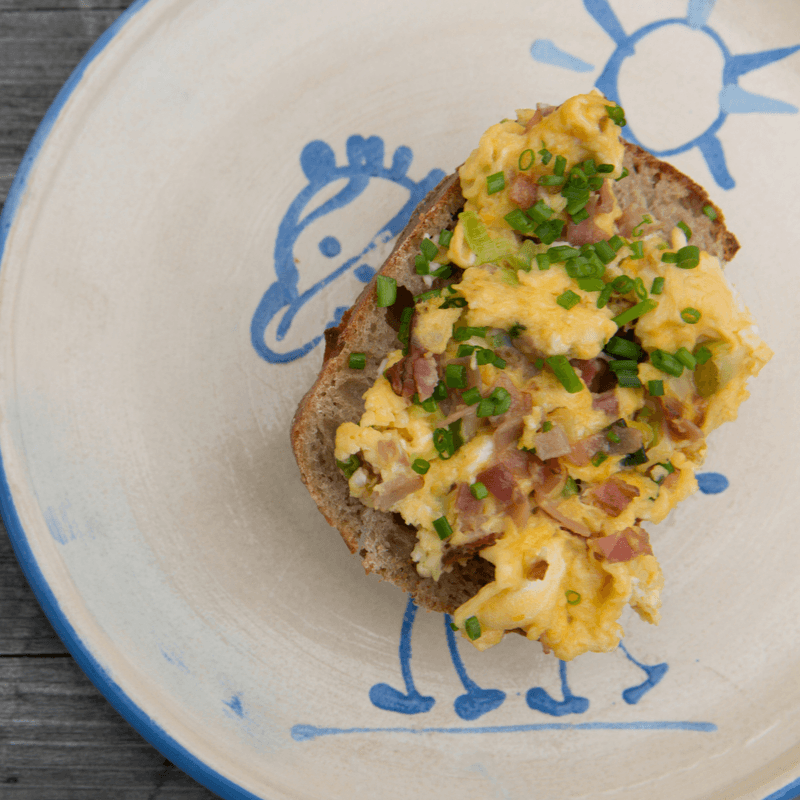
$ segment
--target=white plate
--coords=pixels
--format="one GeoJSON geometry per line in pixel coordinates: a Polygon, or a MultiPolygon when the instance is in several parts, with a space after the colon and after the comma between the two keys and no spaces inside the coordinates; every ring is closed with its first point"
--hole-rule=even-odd
{"type": "Polygon", "coordinates": [[[173,761],[226,798],[633,798],[699,800],[790,798],[800,787],[800,630],[798,443],[797,143],[800,139],[800,6],[792,0],[714,0],[538,0],[432,2],[153,0],[135,3],[92,51],[56,101],[29,151],[3,213],[0,282],[0,433],[5,517],[21,561],[51,619],[81,664],[119,710],[173,761]],[[364,574],[302,488],[286,436],[291,414],[321,362],[320,334],[382,260],[400,223],[428,186],[463,160],[487,125],[537,101],[557,101],[597,84],[625,106],[631,133],[708,187],[744,246],[728,273],[747,300],[775,354],[735,423],[713,435],[705,488],[656,531],[653,542],[666,574],[663,622],[657,629],[626,616],[626,652],[581,657],[566,668],[517,636],[483,655],[449,638],[441,616],[407,613],[404,595],[364,574]]]}

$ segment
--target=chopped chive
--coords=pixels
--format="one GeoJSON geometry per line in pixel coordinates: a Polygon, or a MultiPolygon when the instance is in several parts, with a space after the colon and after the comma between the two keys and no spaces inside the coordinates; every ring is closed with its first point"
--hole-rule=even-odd
{"type": "Polygon", "coordinates": [[[425,475],[428,471],[430,467],[430,463],[426,460],[421,458],[416,458],[413,462],[411,466],[412,470],[421,475],[425,475]]]}
{"type": "Polygon", "coordinates": [[[395,278],[382,275],[378,275],[376,279],[377,303],[377,307],[389,307],[395,303],[397,296],[397,282],[395,278]]]}
{"type": "Polygon", "coordinates": [[[687,245],[677,251],[677,267],[684,269],[691,269],[698,266],[700,258],[699,248],[695,245],[687,245]]]}
{"type": "Polygon", "coordinates": [[[567,310],[569,310],[580,302],[580,296],[571,290],[567,290],[558,297],[556,301],[560,306],[567,310]]]}
{"type": "Polygon", "coordinates": [[[439,235],[438,240],[439,245],[443,247],[449,247],[454,232],[451,230],[443,229],[439,235]]]}
{"type": "Polygon", "coordinates": [[[538,184],[545,187],[556,186],[563,184],[565,180],[563,176],[559,176],[554,174],[547,174],[539,177],[538,184]]]}
{"type": "Polygon", "coordinates": [[[508,330],[508,334],[510,339],[518,338],[527,327],[519,323],[514,323],[508,330]]]}
{"type": "Polygon", "coordinates": [[[472,616],[465,621],[465,631],[469,639],[473,641],[481,637],[481,628],[479,620],[476,616],[472,616]]]}
{"type": "Polygon", "coordinates": [[[491,394],[489,398],[494,402],[494,411],[493,416],[497,416],[506,413],[510,408],[512,400],[511,394],[505,389],[501,387],[496,387],[491,394]]]}
{"type": "Polygon", "coordinates": [[[581,391],[584,387],[583,383],[576,373],[566,357],[562,355],[547,357],[546,362],[562,385],[569,393],[575,393],[581,391]]]}
{"type": "Polygon", "coordinates": [[[537,223],[541,223],[547,221],[554,214],[553,209],[540,199],[532,207],[527,210],[527,215],[537,223]]]}
{"type": "Polygon", "coordinates": [[[467,371],[465,365],[457,364],[448,364],[445,369],[445,383],[448,388],[467,388],[467,371]]]}
{"type": "Polygon", "coordinates": [[[467,299],[459,295],[455,295],[446,299],[439,308],[446,309],[455,307],[459,308],[463,308],[467,306],[467,299]]]}
{"type": "Polygon", "coordinates": [[[609,430],[606,435],[606,438],[609,442],[617,444],[621,442],[620,436],[613,430],[609,430]]]}
{"type": "Polygon", "coordinates": [[[468,487],[471,493],[476,500],[480,500],[486,498],[488,495],[488,490],[485,485],[481,482],[475,482],[468,487]]]}
{"type": "Polygon", "coordinates": [[[578,224],[584,220],[589,218],[589,213],[585,207],[575,214],[571,214],[571,219],[574,224],[578,224]]]}
{"type": "Polygon", "coordinates": [[[608,362],[608,366],[615,372],[636,371],[638,367],[637,361],[633,359],[619,359],[617,360],[612,360],[608,362]]]}
{"type": "Polygon", "coordinates": [[[634,287],[634,283],[633,279],[626,275],[620,275],[612,281],[613,290],[621,294],[625,294],[631,291],[634,287]]]}
{"type": "Polygon", "coordinates": [[[441,288],[428,291],[413,297],[415,303],[419,302],[423,302],[434,297],[439,297],[441,294],[441,288]]]}
{"type": "Polygon", "coordinates": [[[361,464],[360,460],[357,455],[353,454],[345,461],[336,460],[336,465],[342,472],[345,478],[349,480],[349,479],[360,466],[361,464]]]}
{"type": "Polygon", "coordinates": [[[608,241],[600,241],[595,244],[595,251],[597,255],[604,264],[608,264],[614,260],[616,254],[614,249],[608,241]]]}
{"type": "Polygon", "coordinates": [[[626,123],[624,111],[620,106],[605,106],[606,110],[612,121],[620,127],[624,127],[626,123]]]}
{"type": "Polygon", "coordinates": [[[441,540],[445,540],[451,536],[453,532],[451,527],[446,517],[443,516],[433,521],[433,526],[440,539],[441,540]]]}
{"type": "Polygon", "coordinates": [[[665,263],[678,263],[678,257],[677,252],[668,252],[670,251],[662,253],[661,261],[665,263]]]}
{"type": "Polygon", "coordinates": [[[642,386],[641,380],[635,372],[621,371],[616,373],[617,380],[619,386],[627,388],[638,388],[642,386]]]}
{"type": "Polygon", "coordinates": [[[590,277],[578,279],[578,285],[580,289],[587,292],[602,291],[606,285],[600,278],[590,277]]]}
{"type": "Polygon", "coordinates": [[[680,347],[675,354],[675,358],[686,367],[692,371],[697,365],[697,360],[686,347],[680,347]]]}
{"type": "Polygon", "coordinates": [[[561,236],[565,224],[563,220],[557,219],[552,219],[539,224],[536,229],[535,234],[544,244],[550,245],[561,236]]]}
{"type": "Polygon", "coordinates": [[[614,166],[611,164],[604,163],[597,166],[597,172],[604,174],[612,173],[614,170],[614,166]]]}
{"type": "Polygon", "coordinates": [[[684,365],[671,354],[657,348],[650,354],[650,358],[652,365],[661,371],[679,378],[683,372],[684,365]]]}
{"type": "Polygon", "coordinates": [[[553,170],[554,175],[561,177],[563,177],[565,172],[567,162],[565,157],[561,155],[557,155],[555,159],[553,170]]]}
{"type": "Polygon", "coordinates": [[[708,348],[703,345],[695,349],[694,354],[697,364],[701,365],[706,363],[712,356],[711,352],[708,348]]]}
{"type": "Polygon", "coordinates": [[[469,327],[463,326],[454,329],[453,338],[455,341],[462,342],[474,336],[482,338],[486,338],[487,328],[485,327],[469,327]]]}
{"type": "Polygon", "coordinates": [[[501,369],[505,369],[507,362],[501,357],[497,354],[493,352],[493,357],[491,362],[496,368],[501,369]]]}
{"type": "Polygon", "coordinates": [[[588,178],[588,185],[591,190],[595,191],[599,191],[603,186],[604,180],[601,176],[597,175],[588,178]]]}
{"type": "Polygon", "coordinates": [[[691,307],[685,307],[680,313],[681,319],[688,324],[696,324],[700,319],[702,315],[698,309],[691,307]]]}
{"type": "Polygon", "coordinates": [[[478,418],[486,418],[494,415],[495,404],[491,397],[481,398],[478,404],[477,412],[476,413],[478,418]]]}
{"type": "Polygon", "coordinates": [[[677,227],[682,230],[686,237],[687,241],[691,240],[692,236],[692,231],[686,223],[682,221],[677,223],[677,227]]]}
{"type": "Polygon", "coordinates": [[[550,269],[550,261],[549,257],[547,253],[539,253],[535,255],[537,263],[538,269],[543,271],[550,269]]]}
{"type": "Polygon", "coordinates": [[[575,479],[568,475],[564,487],[562,490],[561,495],[562,498],[567,498],[574,495],[578,494],[579,490],[575,479]]]}
{"type": "Polygon", "coordinates": [[[460,344],[457,351],[457,357],[460,358],[471,356],[475,350],[477,346],[473,345],[460,344]]]}
{"type": "Polygon", "coordinates": [[[712,205],[705,205],[702,210],[705,215],[712,221],[716,220],[718,216],[718,213],[712,205]]]}
{"type": "Polygon", "coordinates": [[[608,241],[609,246],[612,248],[615,253],[618,252],[625,243],[624,239],[618,235],[613,235],[608,241]]]}
{"type": "Polygon", "coordinates": [[[642,278],[637,276],[634,280],[634,292],[640,300],[644,300],[648,298],[648,293],[642,278]]]}
{"type": "Polygon", "coordinates": [[[547,252],[548,257],[551,263],[560,263],[565,262],[570,259],[581,255],[581,251],[570,246],[562,245],[558,246],[550,247],[547,252]]]}
{"type": "Polygon", "coordinates": [[[553,429],[553,425],[552,421],[546,420],[542,425],[542,431],[544,432],[548,432],[553,429]]]}
{"type": "Polygon", "coordinates": [[[649,460],[643,447],[628,455],[623,459],[621,460],[620,465],[625,467],[638,465],[646,463],[649,460]]]}
{"type": "Polygon", "coordinates": [[[648,384],[648,393],[652,396],[656,397],[664,395],[664,387],[663,380],[649,380],[647,386],[648,384]]]}
{"type": "Polygon", "coordinates": [[[648,214],[644,214],[640,222],[632,231],[632,236],[636,238],[641,237],[643,233],[644,226],[649,225],[653,223],[652,217],[648,214]]]}
{"type": "Polygon", "coordinates": [[[424,255],[420,253],[415,255],[415,270],[417,274],[421,275],[425,275],[429,274],[430,268],[430,262],[424,255]]]}
{"type": "Polygon", "coordinates": [[[518,168],[522,171],[528,170],[532,166],[535,161],[535,156],[534,151],[530,149],[525,149],[520,155],[518,161],[518,168]]]}
{"type": "Polygon", "coordinates": [[[488,348],[478,348],[476,355],[476,361],[478,365],[484,365],[493,363],[494,359],[494,354],[492,350],[488,348]]]}
{"type": "Polygon", "coordinates": [[[350,368],[353,369],[363,370],[366,365],[366,355],[362,352],[354,352],[349,355],[349,359],[348,363],[350,368]]]}
{"type": "Polygon", "coordinates": [[[431,239],[423,238],[420,244],[420,249],[423,255],[430,261],[438,254],[438,247],[431,239]]]}
{"type": "Polygon", "coordinates": [[[439,381],[433,391],[432,398],[437,401],[441,401],[447,398],[448,394],[447,387],[443,381],[439,381]]]}
{"type": "Polygon", "coordinates": [[[450,625],[450,629],[454,631],[458,631],[458,626],[453,622],[451,622],[450,625]]]}
{"type": "Polygon", "coordinates": [[[585,174],[585,175],[590,176],[594,175],[598,172],[598,168],[594,160],[590,158],[583,161],[581,165],[581,168],[585,174]]]}
{"type": "Polygon", "coordinates": [[[505,187],[504,173],[501,171],[488,176],[487,177],[487,194],[493,194],[503,190],[505,187]]]}
{"type": "Polygon", "coordinates": [[[547,166],[552,158],[552,154],[545,147],[537,152],[542,156],[542,164],[547,166]]]}
{"type": "Polygon", "coordinates": [[[624,167],[622,172],[619,178],[616,178],[615,181],[620,181],[627,177],[630,174],[628,168],[624,167]]]}
{"type": "Polygon", "coordinates": [[[473,405],[478,402],[482,399],[480,393],[479,389],[477,387],[473,387],[462,393],[462,398],[463,402],[467,405],[473,405]]]}
{"type": "Polygon", "coordinates": [[[577,592],[571,589],[565,591],[565,595],[568,605],[574,605],[581,603],[581,595],[577,592]]]}
{"type": "Polygon", "coordinates": [[[633,260],[638,260],[644,258],[643,243],[641,240],[637,240],[630,243],[629,247],[631,251],[629,258],[633,260]]]}
{"type": "Polygon", "coordinates": [[[415,309],[413,306],[409,306],[404,308],[401,314],[400,324],[397,336],[398,340],[404,345],[408,345],[410,337],[411,324],[415,309]]]}
{"type": "Polygon", "coordinates": [[[638,359],[642,353],[642,348],[636,343],[622,337],[617,336],[613,336],[606,345],[604,349],[611,354],[624,358],[634,360],[638,359]]]}
{"type": "Polygon", "coordinates": [[[426,412],[430,413],[434,413],[438,407],[436,399],[432,397],[429,398],[424,401],[420,401],[418,394],[415,394],[413,400],[414,403],[420,405],[426,412]]]}
{"type": "Polygon", "coordinates": [[[663,277],[659,276],[659,277],[654,278],[650,291],[651,294],[658,295],[662,293],[665,281],[663,277]]]}
{"type": "Polygon", "coordinates": [[[608,454],[601,451],[594,456],[591,460],[592,465],[596,467],[600,465],[607,460],[608,454]]]}
{"type": "Polygon", "coordinates": [[[607,283],[600,293],[598,297],[597,304],[597,308],[601,308],[605,307],[613,292],[613,283],[609,282],[611,283],[607,283]]]}
{"type": "Polygon", "coordinates": [[[505,221],[509,224],[511,228],[522,233],[533,234],[535,230],[535,226],[527,215],[521,209],[516,208],[504,216],[505,221]]]}
{"type": "Polygon", "coordinates": [[[430,275],[437,278],[448,278],[452,273],[452,269],[449,264],[441,265],[437,270],[435,270],[430,272],[430,275]]]}
{"type": "Polygon", "coordinates": [[[582,166],[574,166],[570,172],[568,187],[571,191],[572,187],[585,191],[588,184],[588,178],[587,173],[583,170],[582,166]]]}
{"type": "Polygon", "coordinates": [[[656,300],[646,299],[614,317],[612,321],[620,327],[630,322],[648,312],[656,308],[658,304],[656,300]]]}

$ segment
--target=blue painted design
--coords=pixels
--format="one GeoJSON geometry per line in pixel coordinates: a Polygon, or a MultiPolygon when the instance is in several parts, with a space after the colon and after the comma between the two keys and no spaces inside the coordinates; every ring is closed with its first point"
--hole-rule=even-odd
{"type": "Polygon", "coordinates": [[[584,713],[588,710],[589,702],[587,698],[574,695],[570,690],[567,680],[567,666],[565,661],[559,661],[559,670],[563,700],[559,701],[555,699],[540,687],[534,687],[528,690],[526,697],[527,704],[531,708],[553,716],[562,716],[568,714],[577,714],[584,713]]]}
{"type": "Polygon", "coordinates": [[[368,283],[372,278],[376,272],[373,268],[365,264],[358,267],[354,272],[355,276],[364,283],[368,283]]]}
{"type": "Polygon", "coordinates": [[[327,257],[330,258],[336,257],[341,251],[341,244],[337,238],[332,236],[326,236],[319,242],[319,249],[322,254],[327,257]]]}
{"type": "Polygon", "coordinates": [[[369,695],[370,699],[375,706],[385,710],[406,714],[424,713],[430,710],[435,702],[434,698],[422,695],[416,690],[411,670],[411,635],[417,608],[412,599],[408,599],[404,615],[401,630],[399,649],[399,657],[402,675],[405,687],[405,694],[384,683],[377,684],[370,688],[369,695]]]}
{"type": "Polygon", "coordinates": [[[664,663],[657,664],[652,666],[646,665],[633,658],[621,641],[619,646],[629,661],[633,663],[644,671],[647,677],[645,681],[640,684],[626,689],[622,692],[622,696],[626,703],[631,704],[635,704],[639,702],[645,694],[655,687],[663,678],[669,670],[668,664],[664,663]]]}
{"type": "Polygon", "coordinates": [[[454,707],[457,714],[461,719],[474,720],[498,708],[504,701],[506,697],[505,693],[496,689],[483,689],[469,677],[459,653],[455,635],[451,627],[452,617],[448,614],[444,614],[444,622],[448,647],[455,670],[467,693],[460,696],[454,701],[454,707]]]}
{"type": "MultiPolygon", "coordinates": [[[[627,139],[644,147],[660,157],[669,157],[696,147],[703,156],[716,183],[724,189],[732,189],[736,183],[729,170],[722,145],[717,135],[729,114],[750,113],[798,113],[798,108],[792,104],[747,92],[737,85],[741,76],[787,57],[800,50],[800,45],[748,54],[733,55],[720,36],[707,24],[717,0],[688,0],[686,18],[667,18],[645,25],[631,34],[627,34],[607,0],[583,0],[586,10],[617,46],[595,82],[595,86],[610,100],[624,107],[619,90],[620,71],[624,62],[635,55],[637,44],[659,29],[670,26],[684,27],[706,34],[722,52],[724,63],[723,75],[719,95],[719,114],[705,131],[679,146],[664,150],[656,150],[638,138],[629,120],[624,133],[627,139]]],[[[531,50],[532,56],[540,61],[546,61],[541,57],[542,47],[537,40],[531,50]]],[[[574,70],[575,65],[568,61],[559,66],[574,70]]],[[[555,59],[546,63],[558,63],[555,59]]]]}
{"type": "Polygon", "coordinates": [[[583,730],[673,730],[709,733],[717,731],[717,725],[709,722],[659,720],[657,721],[568,723],[563,722],[467,727],[435,727],[423,728],[401,727],[386,727],[376,728],[362,727],[346,728],[320,727],[309,725],[294,725],[291,730],[291,736],[295,741],[302,742],[325,736],[349,734],[363,734],[394,733],[422,735],[427,734],[447,734],[460,735],[483,734],[522,733],[546,731],[583,730]]]}
{"type": "MultiPolygon", "coordinates": [[[[384,166],[384,143],[381,137],[352,135],[346,142],[347,164],[337,166],[335,153],[326,142],[315,140],[304,146],[299,163],[308,182],[294,198],[280,223],[274,250],[275,279],[258,303],[251,322],[251,342],[259,356],[271,363],[287,363],[306,355],[321,341],[323,329],[337,324],[343,312],[338,309],[333,319],[323,319],[304,344],[287,349],[280,348],[299,310],[316,299],[337,280],[355,269],[367,255],[396,236],[406,224],[415,208],[424,197],[444,176],[444,171],[433,169],[419,182],[406,176],[413,157],[410,148],[402,146],[395,150],[390,167],[384,166]],[[308,288],[300,291],[300,274],[295,261],[294,248],[301,234],[327,215],[352,203],[376,180],[388,181],[407,190],[407,200],[377,232],[360,252],[349,254],[326,275],[308,288]],[[334,195],[315,207],[314,203],[331,185],[345,183],[334,195]],[[267,328],[277,321],[276,330],[267,343],[267,328]]],[[[342,246],[336,237],[324,237],[318,245],[324,257],[334,258],[340,255],[342,246]]],[[[360,268],[359,279],[364,281],[365,269],[360,268]]]]}
{"type": "Polygon", "coordinates": [[[700,491],[705,494],[717,494],[722,492],[729,487],[729,482],[726,476],[715,472],[698,473],[696,477],[700,491]]]}
{"type": "Polygon", "coordinates": [[[223,704],[229,708],[237,717],[242,718],[246,715],[245,714],[240,695],[234,694],[231,699],[223,702],[223,704]]]}
{"type": "Polygon", "coordinates": [[[548,39],[536,39],[531,46],[531,56],[536,60],[542,63],[560,67],[581,73],[590,71],[594,69],[593,65],[588,63],[577,57],[570,54],[556,46],[555,43],[548,39]]]}

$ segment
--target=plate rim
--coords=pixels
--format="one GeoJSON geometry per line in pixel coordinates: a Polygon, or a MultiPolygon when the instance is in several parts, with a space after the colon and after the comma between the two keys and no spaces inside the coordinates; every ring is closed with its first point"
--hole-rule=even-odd
{"type": "MultiPolygon", "coordinates": [[[[6,527],[13,551],[29,585],[50,623],[80,668],[111,705],[143,738],[194,780],[226,800],[266,800],[263,796],[255,795],[200,760],[165,730],[117,684],[79,636],[50,586],[35,556],[17,511],[5,466],[2,443],[0,441],[0,515],[6,527]]],[[[0,215],[0,270],[2,269],[8,241],[13,226],[17,219],[30,177],[40,153],[73,93],[82,85],[86,70],[114,41],[128,22],[147,6],[152,7],[157,4],[148,0],[134,0],[98,38],[72,71],[52,102],[30,141],[16,172],[0,215]]],[[[763,798],[763,800],[798,800],[800,777],[763,798]]]]}

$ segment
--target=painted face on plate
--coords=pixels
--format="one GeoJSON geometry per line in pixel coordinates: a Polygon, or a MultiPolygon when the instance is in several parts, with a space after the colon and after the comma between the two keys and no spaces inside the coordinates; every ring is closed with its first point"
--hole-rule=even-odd
{"type": "Polygon", "coordinates": [[[308,182],[292,201],[280,224],[274,250],[276,279],[262,297],[251,320],[251,342],[259,356],[271,363],[285,363],[303,357],[320,342],[323,330],[337,324],[363,284],[368,282],[388,254],[390,243],[406,224],[416,206],[444,175],[444,171],[433,169],[418,183],[406,175],[413,157],[411,149],[402,145],[395,150],[389,167],[384,166],[384,141],[376,136],[365,138],[354,134],[347,139],[347,164],[337,165],[333,148],[321,140],[310,141],[302,150],[300,164],[308,182]],[[376,208],[384,213],[373,226],[365,223],[376,219],[376,208]]]}

